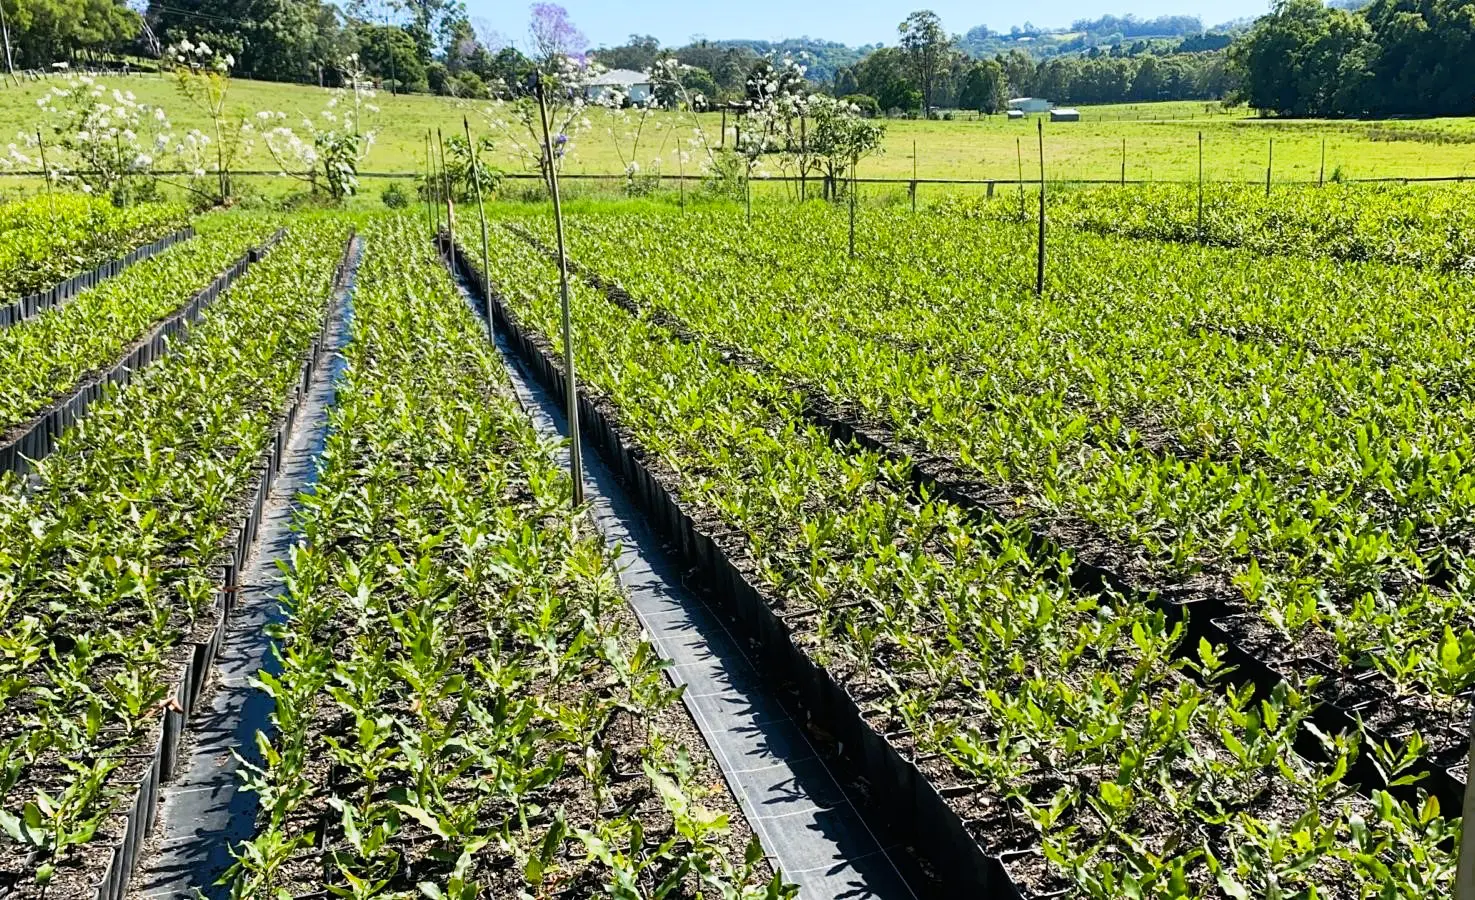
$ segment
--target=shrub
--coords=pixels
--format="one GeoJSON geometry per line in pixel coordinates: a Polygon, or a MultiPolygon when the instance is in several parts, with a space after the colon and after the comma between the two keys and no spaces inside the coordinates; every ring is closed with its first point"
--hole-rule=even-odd
{"type": "Polygon", "coordinates": [[[391,182],[381,193],[381,200],[388,209],[401,209],[407,207],[410,201],[408,194],[398,182],[391,182]]]}
{"type": "Polygon", "coordinates": [[[861,115],[868,117],[878,117],[882,111],[878,102],[874,97],[866,94],[857,93],[846,95],[842,99],[858,108],[861,115]]]}

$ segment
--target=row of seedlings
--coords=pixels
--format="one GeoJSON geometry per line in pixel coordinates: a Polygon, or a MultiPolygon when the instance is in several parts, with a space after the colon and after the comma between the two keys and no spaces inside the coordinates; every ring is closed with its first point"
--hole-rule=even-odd
{"type": "MultiPolygon", "coordinates": [[[[876,251],[847,272],[821,252],[844,234],[840,216],[819,217],[812,246],[793,247],[719,216],[689,228],[671,217],[643,257],[610,255],[610,240],[593,229],[575,229],[576,248],[643,301],[711,338],[738,345],[890,441],[1004,515],[1023,514],[1092,564],[1194,607],[1269,680],[1319,678],[1324,731],[1360,720],[1370,745],[1418,758],[1428,787],[1450,809],[1463,793],[1469,689],[1475,685],[1475,624],[1460,594],[1470,570],[1460,534],[1474,499],[1465,470],[1472,453],[1460,312],[1449,315],[1452,334],[1429,326],[1458,305],[1458,278],[1373,264],[1354,266],[1286,259],[1250,260],[1222,251],[1072,237],[1071,275],[1038,299],[1006,271],[1027,249],[996,227],[928,230],[908,217],[881,214],[867,224],[913,252],[876,251]],[[1203,316],[1267,322],[1313,338],[1287,343],[1199,327],[1203,316]],[[1373,297],[1400,296],[1400,303],[1367,303],[1373,297]],[[1350,347],[1367,340],[1388,352],[1350,347]]],[[[1389,785],[1391,762],[1365,756],[1360,781],[1389,785]]]]}
{"type": "Polygon", "coordinates": [[[130,250],[159,240],[186,228],[190,217],[185,205],[172,203],[149,203],[118,207],[108,199],[76,194],[45,194],[0,205],[0,328],[14,322],[6,320],[8,306],[19,297],[45,297],[54,287],[75,280],[76,274],[90,272],[126,255],[130,250]]]}
{"type": "MultiPolygon", "coordinates": [[[[693,563],[704,567],[775,662],[804,684],[815,715],[838,735],[875,786],[876,800],[944,877],[946,891],[985,890],[999,896],[1185,896],[1364,893],[1392,883],[1401,896],[1430,896],[1450,876],[1449,823],[1432,804],[1410,807],[1383,793],[1366,798],[1342,778],[1360,748],[1348,735],[1326,735],[1329,762],[1310,761],[1294,747],[1311,702],[1287,684],[1260,699],[1234,683],[1215,645],[1199,640],[1186,657],[1177,651],[1189,628],[1134,598],[1072,589],[1069,554],[1041,558],[1020,525],[980,515],[915,490],[905,463],[837,444],[805,415],[802,398],[780,381],[622,309],[597,292],[575,284],[576,357],[586,389],[589,426],[693,563]]],[[[494,234],[492,284],[503,292],[499,314],[537,370],[560,376],[545,339],[558,324],[557,270],[526,243],[498,228],[494,234]]]]}
{"type": "Polygon", "coordinates": [[[354,298],[352,333],[330,420],[320,477],[302,505],[287,583],[280,674],[258,676],[275,705],[273,734],[257,736],[265,762],[247,780],[262,800],[255,837],[238,850],[232,891],[242,897],[381,894],[438,897],[665,897],[784,898],[794,894],[767,862],[617,584],[614,556],[583,511],[571,507],[571,483],[515,398],[502,361],[424,237],[417,218],[376,222],[354,298]]]}
{"type": "Polygon", "coordinates": [[[248,227],[218,232],[166,253],[97,288],[83,292],[74,302],[0,332],[0,471],[22,472],[52,450],[58,437],[84,415],[88,406],[103,394],[110,384],[119,384],[163,354],[212,301],[274,244],[277,239],[266,222],[253,222],[248,227]]]}
{"type": "Polygon", "coordinates": [[[169,775],[186,718],[207,674],[235,593],[235,575],[302,387],[319,349],[348,229],[340,222],[304,220],[294,225],[278,249],[231,288],[191,331],[190,341],[99,402],[28,480],[0,475],[0,609],[6,649],[0,660],[0,760],[0,886],[14,897],[122,897],[155,808],[159,783],[169,775]]]}

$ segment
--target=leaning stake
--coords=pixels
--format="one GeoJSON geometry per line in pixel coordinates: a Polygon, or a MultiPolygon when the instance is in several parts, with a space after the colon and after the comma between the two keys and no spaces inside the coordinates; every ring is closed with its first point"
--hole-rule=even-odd
{"type": "Polygon", "coordinates": [[[438,232],[438,216],[433,185],[434,181],[434,168],[429,129],[427,129],[425,145],[426,149],[426,162],[424,192],[424,197],[427,207],[427,220],[431,227],[432,237],[438,232]]]}
{"type": "Polygon", "coordinates": [[[472,172],[472,179],[475,191],[479,214],[482,258],[482,292],[486,305],[486,313],[488,332],[490,336],[493,326],[493,321],[489,285],[489,263],[488,230],[479,175],[479,156],[472,141],[467,118],[463,115],[463,125],[468,145],[468,151],[472,172]]]}
{"type": "Polygon", "coordinates": [[[439,146],[439,157],[441,173],[441,181],[447,209],[447,230],[451,248],[455,246],[454,200],[452,186],[446,160],[443,136],[438,127],[436,130],[437,142],[439,146]]]}
{"type": "Polygon", "coordinates": [[[570,450],[573,502],[576,507],[583,503],[583,474],[577,392],[571,330],[570,300],[564,229],[556,168],[552,151],[545,94],[546,84],[544,78],[534,74],[534,85],[538,100],[543,141],[543,150],[547,166],[555,223],[560,282],[562,324],[566,381],[566,406],[571,444],[570,450]]]}

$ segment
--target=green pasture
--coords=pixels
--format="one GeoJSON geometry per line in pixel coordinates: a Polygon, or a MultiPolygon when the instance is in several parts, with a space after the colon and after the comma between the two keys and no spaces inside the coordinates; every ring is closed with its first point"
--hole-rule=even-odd
{"type": "MultiPolygon", "coordinates": [[[[1278,182],[1317,180],[1325,146],[1325,174],[1352,178],[1452,176],[1475,176],[1475,120],[1327,121],[1258,119],[1241,110],[1222,110],[1217,103],[1179,102],[1081,107],[1082,121],[1044,125],[1044,154],[1048,179],[1114,179],[1121,176],[1124,152],[1128,180],[1191,180],[1197,176],[1199,133],[1203,135],[1205,176],[1215,180],[1263,180],[1274,140],[1273,178],[1278,182]]],[[[1022,158],[1025,178],[1035,178],[1039,166],[1035,119],[1016,121],[961,112],[951,121],[889,120],[883,152],[861,162],[861,177],[956,179],[980,180],[1017,178],[1022,158]]],[[[688,174],[693,174],[703,156],[696,129],[710,147],[721,146],[721,115],[656,112],[640,123],[638,114],[593,110],[575,133],[565,172],[577,174],[617,174],[632,159],[646,172],[678,173],[677,150],[688,150],[688,174]]],[[[526,171],[510,139],[490,123],[507,115],[493,103],[416,95],[395,97],[381,93],[373,101],[381,110],[373,118],[379,136],[362,165],[363,172],[405,173],[423,171],[426,129],[459,134],[465,116],[476,134],[492,133],[498,139],[497,164],[509,172],[526,171]]],[[[286,111],[289,125],[320,111],[326,98],[322,88],[239,80],[232,85],[230,106],[251,115],[261,110],[286,111]]],[[[206,126],[205,116],[182,100],[171,81],[158,75],[104,76],[102,82],[133,91],[142,101],[164,105],[178,130],[206,126]]],[[[37,126],[36,98],[60,80],[55,78],[0,89],[0,142],[37,126]]],[[[238,168],[270,170],[276,168],[261,141],[238,168]]],[[[782,174],[774,163],[765,163],[764,173],[782,174]]]]}

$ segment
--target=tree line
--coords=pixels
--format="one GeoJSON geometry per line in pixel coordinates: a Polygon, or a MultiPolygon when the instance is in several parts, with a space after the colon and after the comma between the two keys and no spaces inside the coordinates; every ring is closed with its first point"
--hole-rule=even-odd
{"type": "Polygon", "coordinates": [[[1253,107],[1288,115],[1342,117],[1398,115],[1465,115],[1475,111],[1475,0],[1376,0],[1355,10],[1325,6],[1317,0],[1279,0],[1269,14],[1257,20],[1248,33],[1230,48],[1231,59],[1241,76],[1243,98],[1253,107]]]}
{"type": "MultiPolygon", "coordinates": [[[[1191,16],[1146,20],[1110,16],[1074,23],[1084,40],[1106,32],[1108,43],[1038,59],[1019,47],[990,55],[969,52],[984,36],[975,28],[966,37],[948,33],[934,12],[915,11],[899,25],[894,45],[856,48],[808,38],[778,42],[694,40],[681,47],[665,47],[653,36],[633,35],[626,44],[589,51],[602,66],[649,71],[660,59],[678,63],[684,89],[709,101],[745,99],[755,74],[788,58],[802,65],[811,88],[849,101],[869,113],[918,115],[953,108],[998,113],[1012,96],[1040,96],[1061,104],[1221,98],[1278,114],[1329,116],[1469,113],[1475,110],[1475,0],[1373,0],[1357,9],[1325,5],[1319,0],[1280,0],[1242,34],[1203,32],[1191,16]]],[[[342,60],[356,54],[357,66],[387,89],[489,97],[503,84],[514,83],[537,54],[538,28],[572,27],[562,9],[547,3],[534,3],[529,55],[472,27],[462,0],[354,0],[343,6],[324,0],[149,0],[140,13],[121,0],[0,0],[9,63],[17,68],[43,68],[60,60],[149,59],[179,40],[202,41],[235,57],[237,75],[268,80],[337,84],[342,60]]]]}

